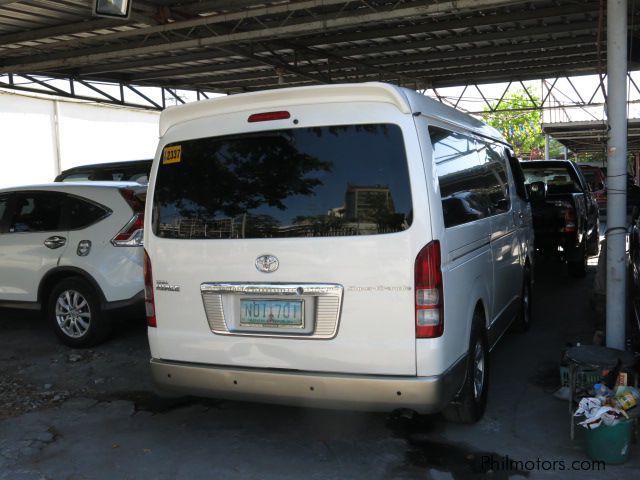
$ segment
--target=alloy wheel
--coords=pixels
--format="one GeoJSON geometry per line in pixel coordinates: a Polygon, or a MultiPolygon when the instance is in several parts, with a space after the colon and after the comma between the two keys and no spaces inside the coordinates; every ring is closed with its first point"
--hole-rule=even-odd
{"type": "Polygon", "coordinates": [[[75,290],[66,290],[61,292],[56,301],[55,314],[57,323],[62,332],[66,335],[72,338],[79,338],[85,335],[90,327],[91,317],[91,312],[89,304],[86,298],[79,292],[75,290]]]}

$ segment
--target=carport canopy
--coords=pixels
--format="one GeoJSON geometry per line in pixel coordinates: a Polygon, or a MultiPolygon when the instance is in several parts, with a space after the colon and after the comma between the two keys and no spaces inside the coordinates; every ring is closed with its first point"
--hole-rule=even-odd
{"type": "MultiPolygon", "coordinates": [[[[77,96],[76,85],[99,92],[107,102],[125,104],[125,88],[146,99],[139,86],[160,86],[182,102],[172,89],[193,89],[206,97],[207,92],[232,93],[285,86],[378,80],[387,81],[418,90],[496,82],[507,82],[608,72],[609,188],[621,194],[608,196],[607,345],[624,349],[625,272],[624,255],[626,177],[626,71],[637,69],[638,11],[625,0],[459,0],[453,1],[417,0],[133,0],[129,19],[93,18],[91,0],[0,0],[0,87],[29,90],[35,85],[61,96],[77,96]],[[121,94],[106,93],[96,81],[119,85],[121,94]],[[65,80],[68,90],[60,87],[50,79],[65,80]]],[[[164,94],[162,104],[151,102],[158,109],[164,108],[164,94]]]]}
{"type": "MultiPolygon", "coordinates": [[[[0,86],[26,90],[46,78],[117,83],[124,86],[155,86],[224,93],[309,84],[380,80],[418,89],[601,73],[606,65],[606,2],[565,0],[461,0],[455,1],[411,0],[133,0],[129,19],[92,17],[92,0],[0,0],[0,86]]],[[[632,40],[637,37],[638,13],[633,10],[629,19],[632,40]]],[[[638,68],[633,57],[629,69],[638,68]]],[[[119,101],[118,95],[112,95],[113,104],[119,101]]]]}
{"type": "MultiPolygon", "coordinates": [[[[584,121],[580,122],[547,123],[542,125],[543,133],[557,140],[572,152],[580,154],[584,153],[597,154],[606,154],[608,137],[608,127],[606,123],[601,121],[584,121]]],[[[627,140],[628,150],[631,152],[640,152],[640,119],[628,119],[627,140]]]]}

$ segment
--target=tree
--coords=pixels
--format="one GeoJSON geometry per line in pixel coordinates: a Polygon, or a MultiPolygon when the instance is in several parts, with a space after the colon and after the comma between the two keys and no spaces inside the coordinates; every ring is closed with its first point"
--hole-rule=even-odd
{"type": "Polygon", "coordinates": [[[541,110],[535,109],[539,103],[539,99],[534,95],[529,96],[524,90],[518,90],[503,98],[497,111],[491,111],[497,106],[498,102],[494,102],[491,109],[485,108],[484,118],[487,123],[497,129],[512,145],[518,157],[530,158],[532,151],[544,152],[544,138],[541,127],[541,110]]]}

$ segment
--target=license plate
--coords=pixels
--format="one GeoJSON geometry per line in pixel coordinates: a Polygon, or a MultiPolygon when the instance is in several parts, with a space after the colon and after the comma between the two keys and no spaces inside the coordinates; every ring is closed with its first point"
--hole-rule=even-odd
{"type": "Polygon", "coordinates": [[[240,306],[241,310],[240,315],[240,325],[246,327],[265,327],[278,328],[282,327],[297,328],[304,328],[304,301],[300,300],[293,301],[271,300],[240,300],[240,306]]]}

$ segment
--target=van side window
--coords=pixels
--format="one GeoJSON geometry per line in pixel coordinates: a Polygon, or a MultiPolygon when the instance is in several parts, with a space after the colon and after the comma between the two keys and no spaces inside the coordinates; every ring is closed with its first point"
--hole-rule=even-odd
{"type": "Polygon", "coordinates": [[[489,200],[486,194],[484,177],[485,170],[478,154],[476,141],[471,137],[436,127],[430,127],[429,131],[433,148],[433,156],[439,181],[445,227],[451,227],[481,219],[489,216],[491,212],[489,200]]]}
{"type": "Polygon", "coordinates": [[[508,212],[510,208],[509,185],[506,170],[506,161],[502,154],[502,148],[497,144],[484,141],[479,141],[480,149],[479,153],[481,158],[485,160],[485,167],[490,174],[487,178],[486,189],[492,209],[492,214],[498,214],[508,212]]]}

